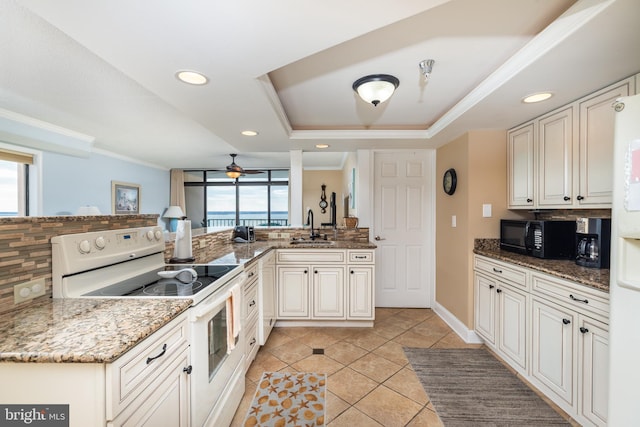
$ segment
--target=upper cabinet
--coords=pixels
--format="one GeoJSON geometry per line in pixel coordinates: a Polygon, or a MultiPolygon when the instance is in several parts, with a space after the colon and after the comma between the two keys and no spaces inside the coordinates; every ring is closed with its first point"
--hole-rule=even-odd
{"type": "Polygon", "coordinates": [[[616,98],[633,94],[635,90],[634,77],[631,77],[530,121],[509,131],[507,140],[508,162],[508,205],[510,209],[611,208],[614,123],[614,112],[612,105],[616,98]]]}

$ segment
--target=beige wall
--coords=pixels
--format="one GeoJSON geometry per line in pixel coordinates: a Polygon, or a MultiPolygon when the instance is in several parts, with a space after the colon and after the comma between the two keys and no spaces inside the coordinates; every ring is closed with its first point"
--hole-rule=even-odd
{"type": "Polygon", "coordinates": [[[307,207],[311,208],[314,214],[314,226],[319,227],[321,223],[327,223],[331,221],[329,205],[325,214],[322,214],[319,205],[321,193],[321,184],[327,185],[325,191],[328,203],[330,203],[330,197],[332,192],[336,192],[336,208],[337,224],[341,226],[343,216],[344,206],[341,197],[343,190],[343,170],[305,170],[303,173],[303,223],[306,223],[307,213],[307,207]]]}
{"type": "Polygon", "coordinates": [[[469,328],[473,330],[473,246],[475,238],[499,238],[499,219],[518,216],[506,209],[506,131],[498,130],[489,131],[471,131],[437,150],[436,171],[436,301],[443,306],[469,328]],[[442,176],[449,167],[456,170],[458,181],[456,192],[449,197],[442,189],[442,176]],[[492,204],[492,215],[489,219],[482,216],[483,204],[492,204]],[[456,216],[457,227],[452,227],[452,215],[456,216]]]}

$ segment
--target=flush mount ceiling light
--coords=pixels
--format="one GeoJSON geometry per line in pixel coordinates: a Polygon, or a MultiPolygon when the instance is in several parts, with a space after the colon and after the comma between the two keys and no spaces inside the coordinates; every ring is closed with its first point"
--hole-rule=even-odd
{"type": "Polygon", "coordinates": [[[242,135],[247,136],[257,136],[258,134],[258,132],[253,130],[245,130],[241,132],[242,135]]]}
{"type": "Polygon", "coordinates": [[[175,73],[176,77],[181,81],[188,84],[197,85],[203,85],[208,83],[208,78],[204,75],[198,72],[189,70],[182,70],[175,73]]]}
{"type": "Polygon", "coordinates": [[[534,103],[543,101],[548,99],[554,95],[550,92],[538,92],[540,93],[536,93],[525,96],[522,100],[522,102],[527,103],[534,103]]]}
{"type": "Polygon", "coordinates": [[[428,59],[422,61],[418,64],[420,71],[424,77],[425,81],[425,82],[429,80],[435,61],[432,59],[428,59]]]}
{"type": "Polygon", "coordinates": [[[353,89],[365,102],[373,104],[375,106],[389,99],[399,85],[399,80],[393,76],[385,74],[376,74],[363,77],[355,81],[352,86],[353,89]]]}

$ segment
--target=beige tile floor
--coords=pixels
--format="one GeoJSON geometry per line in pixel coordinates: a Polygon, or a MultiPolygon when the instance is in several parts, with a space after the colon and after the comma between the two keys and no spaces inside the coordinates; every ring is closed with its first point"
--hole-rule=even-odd
{"type": "Polygon", "coordinates": [[[480,347],[464,343],[431,309],[401,309],[377,308],[374,328],[275,328],[246,374],[246,385],[245,394],[232,423],[233,427],[241,426],[254,394],[257,382],[265,371],[299,371],[327,373],[327,427],[393,426],[443,426],[440,420],[405,356],[402,347],[447,348],[480,347]],[[312,348],[324,348],[324,355],[312,354],[312,348]]]}

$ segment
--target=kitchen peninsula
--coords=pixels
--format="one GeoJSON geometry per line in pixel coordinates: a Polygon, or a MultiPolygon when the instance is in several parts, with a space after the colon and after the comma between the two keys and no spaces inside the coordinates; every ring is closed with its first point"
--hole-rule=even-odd
{"type": "MultiPolygon", "coordinates": [[[[0,375],[9,381],[30,384],[23,393],[7,389],[0,396],[3,403],[44,403],[69,405],[71,425],[139,425],[144,422],[156,421],[163,425],[188,425],[190,404],[193,394],[191,368],[194,364],[192,320],[193,300],[189,298],[85,298],[53,299],[43,297],[19,310],[0,315],[0,375]],[[85,404],[86,396],[92,396],[91,404],[85,404]]],[[[315,242],[296,238],[294,243],[289,239],[243,243],[230,243],[228,231],[218,230],[194,238],[194,253],[197,263],[213,266],[229,263],[241,265],[247,278],[242,291],[243,323],[236,353],[244,354],[242,379],[259,346],[255,345],[259,338],[258,316],[250,313],[263,305],[262,261],[276,254],[311,256],[316,260],[319,254],[330,254],[341,258],[340,265],[329,268],[342,274],[335,282],[322,281],[323,291],[326,284],[341,284],[333,301],[344,304],[344,315],[337,320],[332,312],[329,317],[334,321],[359,321],[363,327],[373,322],[373,297],[374,245],[364,239],[348,241],[319,240],[315,242]],[[364,288],[365,298],[359,297],[364,288]]],[[[236,404],[232,392],[224,390],[216,406],[228,406],[236,404]]],[[[323,321],[323,314],[314,311],[308,321],[323,321]]],[[[309,279],[309,299],[313,302],[313,287],[319,284],[309,279]]],[[[147,234],[147,228],[138,235],[155,239],[156,233],[147,234]]],[[[225,423],[226,419],[210,418],[215,423],[225,423]]],[[[327,302],[323,293],[322,304],[327,302]]],[[[244,382],[238,388],[244,390],[244,382]]]]}

